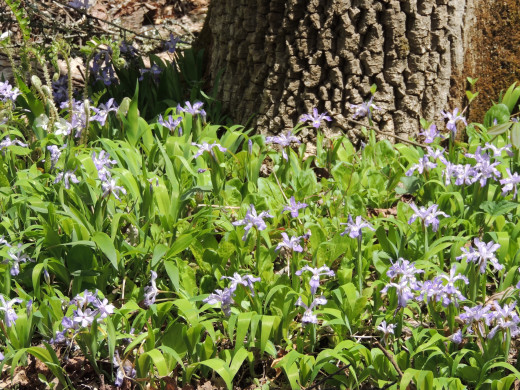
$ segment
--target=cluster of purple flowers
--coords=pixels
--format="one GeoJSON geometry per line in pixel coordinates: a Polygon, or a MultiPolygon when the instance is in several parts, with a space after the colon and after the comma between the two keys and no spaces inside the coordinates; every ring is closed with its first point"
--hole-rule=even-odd
{"type": "Polygon", "coordinates": [[[120,196],[119,198],[120,193],[126,194],[126,191],[124,187],[116,185],[116,180],[112,178],[111,169],[113,165],[117,164],[117,160],[111,160],[109,154],[103,150],[97,156],[95,150],[93,153],[92,159],[96,168],[98,172],[98,177],[101,181],[102,187],[103,192],[102,197],[107,197],[112,193],[117,200],[121,201],[120,196]]]}
{"type": "Polygon", "coordinates": [[[445,137],[437,130],[437,126],[435,124],[431,124],[428,128],[418,134],[425,137],[424,142],[428,144],[431,143],[435,142],[435,139],[440,138],[440,139],[444,139],[445,137]]]}
{"type": "Polygon", "coordinates": [[[253,283],[258,282],[262,279],[251,275],[247,274],[243,276],[235,272],[232,277],[222,276],[221,280],[224,279],[229,279],[231,282],[228,287],[223,290],[218,289],[213,293],[208,296],[203,302],[212,305],[219,303],[221,304],[221,308],[226,316],[230,316],[231,312],[231,306],[234,302],[233,297],[236,290],[239,284],[243,285],[250,290],[252,296],[254,296],[254,290],[253,283]]]}
{"type": "Polygon", "coordinates": [[[317,324],[318,322],[317,315],[313,311],[314,308],[319,305],[324,305],[327,303],[327,299],[323,296],[318,296],[313,299],[312,303],[308,307],[304,302],[300,296],[295,305],[300,306],[305,308],[305,310],[301,320],[303,326],[310,324],[317,324]]]}
{"type": "Polygon", "coordinates": [[[57,80],[53,81],[52,82],[53,95],[55,103],[58,105],[60,105],[68,99],[68,77],[64,75],[60,76],[57,80]]]}
{"type": "Polygon", "coordinates": [[[95,54],[93,60],[93,64],[90,70],[91,74],[95,76],[95,82],[99,81],[103,82],[105,86],[109,86],[113,83],[117,83],[118,80],[116,76],[112,61],[111,60],[112,54],[112,50],[109,46],[107,49],[101,50],[95,54]]]}
{"type": "Polygon", "coordinates": [[[47,148],[50,154],[51,166],[51,170],[55,167],[58,162],[61,155],[63,149],[66,148],[67,144],[65,144],[61,147],[56,146],[58,145],[48,145],[47,148]]]}
{"type": "Polygon", "coordinates": [[[68,343],[68,339],[67,335],[74,334],[84,328],[88,327],[93,323],[94,319],[102,320],[114,313],[115,308],[105,297],[101,298],[98,289],[93,293],[87,290],[86,290],[81,294],[79,294],[70,301],[68,307],[73,309],[71,315],[63,317],[61,323],[63,330],[61,331],[56,331],[55,335],[49,342],[53,344],[68,343]]]}
{"type": "Polygon", "coordinates": [[[70,183],[78,184],[80,182],[78,178],[76,177],[75,172],[76,171],[72,171],[68,170],[70,171],[63,171],[56,174],[56,177],[54,181],[54,184],[56,184],[62,181],[63,181],[66,189],[70,189],[71,184],[70,183]]]}
{"type": "MultiPolygon", "coordinates": [[[[55,135],[67,135],[71,134],[72,130],[76,130],[74,136],[78,139],[81,135],[82,131],[86,128],[87,124],[87,118],[85,106],[85,102],[73,99],[72,106],[70,121],[66,121],[61,117],[55,125],[56,127],[55,135]]],[[[60,108],[62,109],[69,108],[69,103],[70,102],[66,101],[61,104],[60,108]]]]}
{"type": "Polygon", "coordinates": [[[0,101],[4,102],[10,101],[14,103],[17,97],[21,94],[19,89],[10,85],[8,81],[1,82],[0,80],[0,101]]]}
{"type": "Polygon", "coordinates": [[[419,301],[424,301],[424,297],[428,303],[432,301],[439,302],[445,307],[452,303],[457,307],[459,301],[466,299],[455,285],[455,283],[460,280],[466,284],[470,283],[465,276],[456,273],[456,268],[454,264],[451,269],[449,275],[445,275],[435,276],[432,280],[428,280],[423,282],[417,280],[415,275],[425,271],[416,269],[415,264],[411,263],[403,258],[399,258],[387,271],[387,275],[392,281],[386,285],[381,292],[386,294],[391,287],[396,289],[398,301],[398,308],[404,308],[410,299],[415,299],[419,301]]]}
{"type": "Polygon", "coordinates": [[[264,218],[275,218],[267,211],[262,211],[259,215],[257,212],[253,204],[251,204],[245,215],[244,219],[236,221],[232,223],[235,226],[240,226],[245,225],[244,229],[245,231],[244,236],[243,234],[242,240],[245,241],[247,237],[248,233],[251,228],[255,227],[259,230],[265,230],[267,226],[265,222],[264,223],[264,218]]]}
{"type": "Polygon", "coordinates": [[[430,147],[427,147],[427,153],[419,159],[418,163],[411,166],[409,170],[406,172],[406,176],[410,176],[417,170],[421,175],[424,171],[428,171],[432,169],[437,167],[436,160],[442,160],[444,153],[444,149],[434,149],[430,147]]]}
{"type": "Polygon", "coordinates": [[[464,306],[465,312],[460,314],[460,318],[468,327],[468,333],[473,333],[476,329],[482,337],[486,334],[484,324],[490,329],[486,337],[490,339],[494,337],[499,330],[505,331],[503,335],[504,342],[509,330],[511,337],[517,337],[520,333],[520,318],[515,310],[516,302],[509,304],[505,304],[501,306],[495,301],[492,302],[484,306],[480,305],[473,307],[464,306]]]}

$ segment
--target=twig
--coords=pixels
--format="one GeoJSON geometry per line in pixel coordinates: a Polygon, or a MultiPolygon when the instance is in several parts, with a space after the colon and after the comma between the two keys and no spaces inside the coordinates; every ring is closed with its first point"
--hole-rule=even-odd
{"type": "MultiPolygon", "coordinates": [[[[362,122],[355,120],[346,118],[346,121],[362,126],[370,130],[372,130],[379,134],[392,137],[403,142],[411,144],[422,148],[424,149],[428,146],[407,139],[390,133],[386,133],[372,126],[370,126],[362,122]]],[[[345,124],[339,122],[341,121],[336,118],[335,119],[337,125],[345,131],[349,131],[348,130],[345,125],[345,124]]]]}
{"type": "Polygon", "coordinates": [[[310,387],[309,387],[304,390],[311,390],[316,388],[322,384],[329,379],[336,375],[345,370],[351,366],[351,364],[347,364],[349,365],[341,367],[339,369],[331,374],[330,374],[323,378],[319,381],[310,387]]]}
{"type": "Polygon", "coordinates": [[[380,349],[383,353],[389,360],[392,364],[398,373],[401,378],[403,375],[403,373],[395,361],[392,355],[383,347],[379,341],[375,341],[374,344],[376,347],[380,349]]]}

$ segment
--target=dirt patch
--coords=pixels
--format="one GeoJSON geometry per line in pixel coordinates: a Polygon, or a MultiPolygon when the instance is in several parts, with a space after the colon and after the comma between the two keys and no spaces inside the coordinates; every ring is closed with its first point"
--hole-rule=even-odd
{"type": "Polygon", "coordinates": [[[478,99],[473,102],[469,114],[470,120],[481,122],[483,118],[493,101],[497,102],[501,91],[505,91],[513,82],[520,80],[520,58],[517,53],[520,46],[520,31],[518,27],[520,20],[520,8],[518,0],[487,1],[475,10],[476,22],[474,35],[465,59],[466,77],[479,78],[475,89],[480,92],[478,99]]]}

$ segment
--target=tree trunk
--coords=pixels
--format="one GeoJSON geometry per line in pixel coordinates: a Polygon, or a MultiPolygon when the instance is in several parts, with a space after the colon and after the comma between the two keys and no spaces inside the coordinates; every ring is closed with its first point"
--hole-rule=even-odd
{"type": "Polygon", "coordinates": [[[228,0],[212,0],[199,42],[206,50],[208,71],[214,83],[221,70],[218,87],[219,95],[225,111],[238,123],[253,125],[262,133],[276,133],[293,127],[301,115],[317,107],[320,112],[327,111],[336,119],[330,127],[352,128],[344,118],[351,118],[353,113],[349,105],[362,103],[370,98],[370,86],[375,83],[377,87],[374,103],[382,109],[375,113],[374,120],[383,131],[401,136],[416,135],[420,128],[419,119],[441,120],[440,110],[461,106],[465,87],[465,77],[470,75],[463,67],[477,62],[465,60],[465,54],[478,28],[476,10],[484,3],[495,3],[493,0],[228,0]]]}

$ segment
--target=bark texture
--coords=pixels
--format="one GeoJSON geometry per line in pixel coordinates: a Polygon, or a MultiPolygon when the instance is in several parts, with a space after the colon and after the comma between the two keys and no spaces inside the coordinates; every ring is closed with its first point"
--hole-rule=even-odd
{"type": "Polygon", "coordinates": [[[199,44],[207,50],[208,68],[214,82],[220,69],[219,93],[225,109],[234,120],[244,124],[254,115],[252,124],[262,133],[276,133],[294,126],[302,114],[310,112],[313,107],[332,113],[337,123],[345,124],[344,118],[352,116],[351,104],[358,104],[370,98],[370,86],[375,83],[377,87],[374,103],[381,108],[373,118],[385,132],[405,136],[419,132],[419,118],[439,119],[439,110],[449,108],[450,86],[461,84],[465,49],[465,34],[472,27],[465,24],[475,19],[465,12],[468,5],[479,0],[212,0],[199,44]]]}

